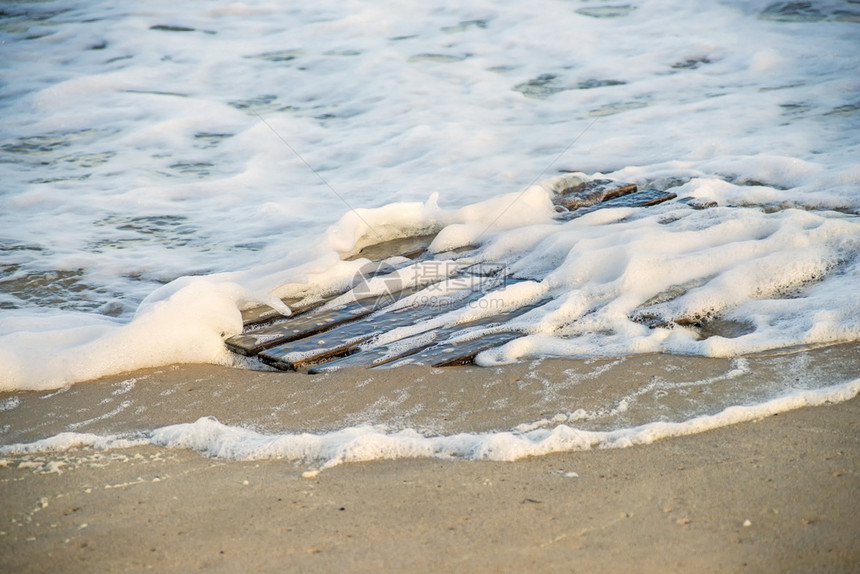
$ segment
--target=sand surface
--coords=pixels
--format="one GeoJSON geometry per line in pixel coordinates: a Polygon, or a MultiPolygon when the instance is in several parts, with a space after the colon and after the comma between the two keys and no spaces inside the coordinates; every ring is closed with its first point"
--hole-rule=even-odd
{"type": "MultiPolygon", "coordinates": [[[[419,459],[346,464],[303,478],[307,465],[284,461],[239,462],[210,459],[185,450],[144,447],[105,451],[87,449],[6,457],[0,465],[0,572],[246,571],[281,572],[384,571],[435,572],[744,571],[860,571],[860,398],[843,403],[797,410],[751,422],[636,447],[553,455],[510,462],[419,459]]],[[[212,409],[212,397],[198,405],[193,393],[206,389],[207,380],[230,393],[225,377],[246,386],[245,407],[231,407],[225,396],[216,397],[224,420],[253,411],[255,394],[287,393],[286,387],[271,386],[278,374],[189,366],[137,374],[153,384],[128,384],[129,376],[80,385],[46,400],[23,395],[18,408],[2,413],[2,422],[20,431],[21,441],[69,427],[72,413],[85,423],[79,430],[105,432],[133,425],[135,409],[173,396],[173,411],[186,418],[212,409]],[[121,417],[99,416],[93,400],[110,395],[118,401],[99,406],[109,412],[126,402],[121,417]]],[[[323,406],[301,424],[323,429],[329,424],[322,396],[338,391],[337,383],[330,389],[310,386],[293,397],[300,402],[316,395],[323,406]]],[[[144,408],[140,413],[149,426],[167,423],[166,409],[144,408]]],[[[384,380],[396,390],[398,380],[414,383],[420,373],[404,370],[384,380]]],[[[513,366],[493,375],[522,379],[531,367],[513,366]]],[[[459,428],[488,426],[480,417],[455,423],[459,428]]]]}

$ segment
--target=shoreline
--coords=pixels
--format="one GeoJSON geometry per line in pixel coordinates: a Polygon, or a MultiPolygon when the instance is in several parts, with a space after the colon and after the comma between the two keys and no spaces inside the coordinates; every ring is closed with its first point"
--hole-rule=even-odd
{"type": "Polygon", "coordinates": [[[0,563],[5,571],[29,572],[138,571],[335,571],[574,571],[636,569],[643,571],[694,569],[701,571],[808,571],[812,569],[855,571],[860,567],[860,550],[855,543],[860,521],[860,397],[839,404],[807,407],[694,435],[661,440],[648,445],[549,455],[512,462],[416,459],[344,464],[303,479],[301,464],[274,460],[239,462],[205,458],[187,450],[143,447],[110,451],[73,450],[77,461],[50,471],[57,454],[41,454],[47,464],[28,463],[11,456],[0,469],[0,563]]]}
{"type": "Polygon", "coordinates": [[[317,375],[289,372],[252,370],[203,364],[179,364],[117,374],[55,390],[0,392],[0,445],[28,443],[69,431],[107,435],[130,435],[211,417],[225,425],[236,425],[265,434],[296,433],[324,434],[350,427],[381,426],[391,433],[410,428],[428,436],[494,432],[569,424],[578,430],[599,432],[633,428],[656,421],[680,423],[704,415],[714,415],[736,405],[759,405],[782,396],[860,380],[860,346],[854,342],[787,352],[732,358],[707,358],[687,355],[647,354],[611,358],[567,359],[548,358],[495,367],[466,366],[443,369],[415,366],[380,369],[353,368],[317,375]]]}

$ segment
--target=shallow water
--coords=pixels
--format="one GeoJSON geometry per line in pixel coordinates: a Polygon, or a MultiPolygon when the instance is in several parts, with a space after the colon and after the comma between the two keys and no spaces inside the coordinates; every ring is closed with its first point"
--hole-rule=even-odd
{"type": "Polygon", "coordinates": [[[241,460],[267,458],[283,459],[317,470],[350,461],[418,457],[512,460],[552,452],[624,447],[753,420],[801,407],[846,400],[860,392],[860,357],[855,343],[795,352],[730,359],[714,359],[662,354],[588,360],[548,359],[495,368],[466,367],[439,369],[412,366],[381,370],[348,369],[322,375],[258,372],[194,365],[139,371],[50,392],[32,392],[0,395],[0,445],[1,465],[44,463],[35,467],[38,472],[56,472],[50,461],[72,463],[79,449],[113,449],[144,445],[188,448],[208,456],[241,460]]]}
{"type": "MultiPolygon", "coordinates": [[[[725,1],[702,6],[669,0],[604,5],[589,1],[548,0],[526,5],[513,2],[404,6],[362,1],[289,7],[266,1],[227,5],[151,2],[139,11],[105,2],[12,2],[0,13],[0,115],[0,390],[51,389],[125,371],[184,362],[238,365],[222,341],[242,329],[238,308],[276,296],[316,295],[344,286],[358,268],[340,259],[384,238],[440,232],[433,246],[439,254],[468,245],[479,246],[475,257],[505,267],[525,283],[507,304],[550,298],[550,303],[519,318],[520,339],[478,357],[481,365],[494,365],[549,356],[607,358],[657,352],[729,358],[800,345],[810,346],[860,340],[860,170],[857,166],[860,112],[860,4],[849,1],[806,3],[725,1]],[[573,171],[673,191],[679,199],[648,210],[606,210],[560,223],[550,201],[559,177],[573,171]],[[718,204],[713,209],[691,210],[692,202],[718,204]]],[[[753,392],[715,399],[712,406],[760,403],[778,395],[753,392]]],[[[814,373],[822,387],[831,382],[826,371],[814,373]]]]}

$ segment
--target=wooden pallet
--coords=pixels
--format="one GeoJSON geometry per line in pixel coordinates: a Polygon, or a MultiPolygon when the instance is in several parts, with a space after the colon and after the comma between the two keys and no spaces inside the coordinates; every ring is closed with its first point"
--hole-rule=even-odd
{"type": "MultiPolygon", "coordinates": [[[[422,364],[437,367],[469,364],[479,352],[504,344],[522,335],[507,322],[549,301],[530,302],[506,307],[498,313],[486,313],[471,321],[463,312],[480,301],[485,302],[519,280],[506,274],[504,267],[475,259],[473,250],[468,249],[436,259],[427,250],[433,235],[397,239],[369,246],[355,256],[377,262],[396,256],[405,257],[408,268],[422,278],[408,281],[396,279],[380,294],[362,296],[358,287],[347,294],[339,293],[308,303],[301,300],[284,300],[293,311],[291,317],[283,317],[266,306],[243,311],[244,332],[226,340],[227,348],[238,354],[257,358],[265,364],[283,370],[305,370],[311,373],[319,373],[350,366],[385,368],[406,364],[422,364]],[[433,298],[434,288],[439,292],[446,285],[443,298],[433,298]],[[435,269],[436,273],[424,273],[428,269],[435,269]]],[[[634,185],[605,180],[594,180],[561,188],[555,193],[559,221],[568,221],[595,210],[616,207],[647,207],[674,199],[676,194],[652,189],[640,190],[634,185]]]]}

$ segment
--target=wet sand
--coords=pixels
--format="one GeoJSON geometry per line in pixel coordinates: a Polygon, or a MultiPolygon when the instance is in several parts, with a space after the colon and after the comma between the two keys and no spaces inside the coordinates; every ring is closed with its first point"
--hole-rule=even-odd
{"type": "MultiPolygon", "coordinates": [[[[0,572],[243,571],[286,572],[373,571],[579,572],[584,571],[860,571],[860,398],[838,404],[805,408],[693,435],[627,448],[557,454],[511,462],[417,459],[345,464],[307,475],[308,464],[273,460],[241,462],[210,459],[186,450],[142,447],[104,451],[89,449],[7,456],[0,463],[0,572]]],[[[456,381],[484,381],[463,404],[479,404],[528,391],[529,372],[579,370],[611,374],[613,362],[548,363],[434,373],[407,369],[372,375],[371,381],[331,377],[327,387],[311,377],[188,366],[147,371],[79,385],[60,393],[20,394],[18,407],[0,413],[5,445],[73,428],[81,432],[117,432],[216,414],[226,424],[249,419],[260,429],[292,427],[320,430],[350,418],[390,418],[390,424],[419,425],[442,412],[416,408],[414,394],[396,400],[398,389],[424,385],[452,401],[461,393],[456,381]],[[305,411],[304,417],[259,406],[262,397],[305,411]],[[330,411],[348,395],[355,413],[330,411]],[[381,396],[397,406],[383,408],[381,396]]],[[[491,428],[492,408],[481,414],[450,421],[447,430],[491,428]]],[[[527,399],[511,418],[519,420],[554,406],[527,399]]],[[[638,368],[649,377],[647,356],[622,363],[628,373],[638,368]]],[[[697,366],[721,372],[730,364],[700,362],[697,366]]],[[[842,350],[856,357],[855,345],[842,350]]],[[[588,398],[587,384],[577,389],[588,398]]]]}
{"type": "Polygon", "coordinates": [[[548,456],[509,463],[463,461],[405,460],[343,465],[304,479],[292,463],[273,461],[236,463],[207,459],[190,452],[146,448],[105,452],[81,451],[61,475],[11,464],[0,470],[2,533],[0,537],[0,569],[8,572],[187,571],[269,571],[273,572],[374,571],[539,571],[548,572],[607,571],[857,571],[860,567],[860,399],[845,403],[798,410],[758,421],[639,447],[548,456]]]}

